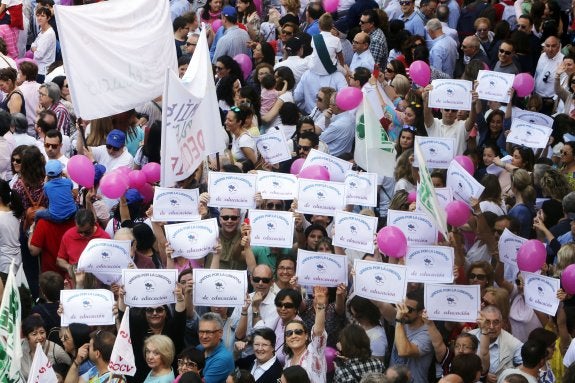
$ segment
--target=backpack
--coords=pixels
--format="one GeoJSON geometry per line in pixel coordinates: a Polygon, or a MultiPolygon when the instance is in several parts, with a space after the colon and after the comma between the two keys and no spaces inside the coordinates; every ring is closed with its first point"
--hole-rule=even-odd
{"type": "Polygon", "coordinates": [[[25,214],[23,218],[23,231],[26,233],[34,221],[35,217],[36,211],[40,210],[44,208],[42,204],[43,204],[45,196],[44,197],[44,192],[37,201],[33,200],[28,189],[22,180],[20,180],[26,195],[31,205],[31,206],[26,209],[25,214]]]}

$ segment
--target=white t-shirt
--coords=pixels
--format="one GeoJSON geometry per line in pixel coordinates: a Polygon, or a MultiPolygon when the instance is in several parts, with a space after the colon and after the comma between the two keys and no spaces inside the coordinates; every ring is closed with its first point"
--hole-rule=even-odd
{"type": "Polygon", "coordinates": [[[465,126],[465,121],[455,121],[453,125],[447,125],[443,124],[442,120],[434,117],[434,121],[432,125],[428,127],[426,126],[429,138],[430,137],[455,138],[455,147],[456,155],[461,155],[465,150],[467,146],[467,140],[469,136],[469,132],[466,131],[465,126]]]}
{"type": "Polygon", "coordinates": [[[127,166],[133,169],[134,161],[132,155],[128,152],[127,148],[123,147],[123,153],[118,157],[112,157],[108,154],[107,150],[106,145],[101,145],[96,147],[91,147],[92,153],[95,161],[102,165],[106,167],[106,172],[109,172],[119,167],[123,166],[127,166]]]}
{"type": "Polygon", "coordinates": [[[371,329],[366,331],[367,334],[370,340],[370,347],[372,352],[372,356],[377,357],[384,357],[386,353],[388,344],[386,334],[384,328],[381,326],[376,326],[371,329]]]}
{"type": "MultiPolygon", "coordinates": [[[[320,34],[323,38],[329,55],[330,61],[335,65],[337,65],[337,59],[336,54],[343,51],[342,45],[340,39],[334,36],[329,32],[322,31],[320,34]]],[[[327,75],[329,74],[324,67],[315,48],[313,38],[311,44],[313,51],[309,63],[310,71],[319,75],[327,75]]]]}
{"type": "Polygon", "coordinates": [[[237,138],[233,138],[231,151],[234,159],[236,161],[247,159],[242,150],[240,149],[245,147],[250,148],[257,154],[257,149],[255,141],[250,135],[246,132],[236,139],[237,138]]]}

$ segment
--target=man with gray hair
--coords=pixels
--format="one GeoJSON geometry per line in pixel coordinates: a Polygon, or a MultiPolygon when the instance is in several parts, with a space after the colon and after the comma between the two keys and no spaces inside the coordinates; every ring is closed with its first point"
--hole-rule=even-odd
{"type": "Polygon", "coordinates": [[[57,129],[63,134],[69,136],[70,132],[71,122],[70,115],[67,109],[60,101],[61,96],[59,86],[52,82],[48,82],[41,85],[38,92],[39,94],[39,104],[37,112],[44,110],[51,110],[55,112],[57,117],[57,129]]]}
{"type": "Polygon", "coordinates": [[[11,115],[10,129],[13,130],[13,136],[15,143],[15,147],[22,145],[35,145],[36,141],[33,137],[27,134],[28,130],[28,123],[27,119],[25,115],[21,113],[15,113],[11,115]]]}
{"type": "Polygon", "coordinates": [[[215,383],[224,382],[228,376],[234,369],[234,360],[230,351],[228,351],[222,341],[223,331],[223,322],[219,314],[208,312],[199,319],[198,332],[200,344],[195,348],[204,352],[205,360],[205,365],[202,371],[205,383],[215,383]]]}
{"type": "Polygon", "coordinates": [[[449,17],[449,12],[450,14],[449,7],[446,5],[442,4],[437,7],[436,11],[436,15],[437,19],[441,22],[443,31],[444,33],[455,40],[459,45],[459,38],[458,33],[456,29],[450,27],[448,23],[449,17]]]}
{"type": "Polygon", "coordinates": [[[429,61],[431,66],[453,77],[455,67],[455,63],[457,59],[457,43],[443,32],[441,22],[436,18],[435,18],[428,21],[426,25],[426,30],[432,40],[432,46],[430,50],[430,54],[429,61]]]}
{"type": "Polygon", "coordinates": [[[460,78],[470,61],[476,59],[481,61],[486,64],[489,64],[489,60],[485,53],[481,48],[481,44],[479,38],[474,35],[468,36],[462,41],[461,48],[462,53],[461,57],[457,60],[455,69],[454,78],[460,78]]]}

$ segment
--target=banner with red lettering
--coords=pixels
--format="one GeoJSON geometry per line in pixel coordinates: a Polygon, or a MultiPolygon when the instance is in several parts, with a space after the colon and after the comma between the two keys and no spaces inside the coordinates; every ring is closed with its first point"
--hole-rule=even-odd
{"type": "Polygon", "coordinates": [[[126,310],[122,319],[120,327],[113,348],[108,367],[109,371],[119,374],[134,376],[136,371],[135,360],[132,345],[129,326],[129,312],[130,308],[126,306],[126,310]]]}
{"type": "Polygon", "coordinates": [[[33,360],[31,365],[27,383],[52,383],[58,381],[57,377],[51,363],[41,347],[36,347],[36,349],[33,360]]]}

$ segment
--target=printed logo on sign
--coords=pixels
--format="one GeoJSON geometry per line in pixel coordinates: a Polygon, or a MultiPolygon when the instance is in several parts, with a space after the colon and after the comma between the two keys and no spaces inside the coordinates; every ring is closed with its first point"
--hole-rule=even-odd
{"type": "Polygon", "coordinates": [[[463,184],[460,182],[459,181],[458,186],[459,190],[463,190],[464,188],[463,184]]]}
{"type": "Polygon", "coordinates": [[[349,228],[351,233],[353,234],[357,234],[357,228],[353,225],[352,224],[349,228]]]}
{"type": "Polygon", "coordinates": [[[190,243],[194,244],[197,243],[198,240],[195,234],[194,233],[190,233],[187,237],[190,243]]]}
{"type": "Polygon", "coordinates": [[[171,206],[179,206],[179,202],[178,199],[174,198],[171,198],[170,201],[171,206]]]}
{"type": "Polygon", "coordinates": [[[276,227],[274,223],[272,222],[267,222],[266,226],[268,231],[272,232],[276,230],[276,227]]]}
{"type": "Polygon", "coordinates": [[[491,80],[489,82],[489,86],[491,87],[495,87],[496,85],[495,81],[491,80]]]}
{"type": "Polygon", "coordinates": [[[453,296],[448,296],[446,299],[448,305],[453,306],[457,304],[457,299],[453,296]]]}
{"type": "Polygon", "coordinates": [[[146,291],[154,291],[154,284],[153,282],[148,280],[147,282],[146,280],[144,284],[146,291]]]}
{"type": "Polygon", "coordinates": [[[318,199],[321,200],[325,199],[326,195],[325,195],[324,191],[321,190],[316,193],[318,199]]]}
{"type": "Polygon", "coordinates": [[[446,92],[448,96],[452,97],[453,95],[454,97],[454,93],[453,89],[449,88],[448,88],[446,92]]]}
{"type": "Polygon", "coordinates": [[[431,156],[435,156],[439,153],[438,152],[434,147],[430,147],[428,150],[428,151],[431,156]]]}
{"type": "Polygon", "coordinates": [[[382,285],[385,283],[385,277],[379,274],[378,274],[374,277],[376,285],[377,284],[382,285]]]}
{"type": "Polygon", "coordinates": [[[352,181],[348,184],[351,189],[357,189],[357,184],[353,181],[352,181]]]}
{"type": "Polygon", "coordinates": [[[316,270],[321,273],[325,272],[327,269],[324,263],[319,262],[319,263],[316,264],[316,270]]]}
{"type": "Polygon", "coordinates": [[[269,151],[269,149],[270,149],[268,145],[264,144],[260,147],[265,151],[269,151]]]}
{"type": "Polygon", "coordinates": [[[225,288],[225,283],[224,285],[223,281],[219,280],[215,282],[215,284],[216,290],[221,291],[223,291],[225,288]]]}
{"type": "Polygon", "coordinates": [[[409,222],[407,225],[407,227],[408,231],[412,232],[416,232],[417,231],[417,227],[416,223],[412,222],[409,222]]]}
{"type": "Polygon", "coordinates": [[[425,258],[424,261],[424,265],[428,267],[432,267],[434,264],[433,260],[429,258],[425,258]]]}
{"type": "Polygon", "coordinates": [[[234,184],[228,184],[227,188],[229,192],[234,192],[238,191],[238,189],[236,185],[234,184]]]}
{"type": "Polygon", "coordinates": [[[101,254],[102,260],[105,260],[106,261],[110,259],[110,254],[108,252],[104,251],[101,254]]]}
{"type": "Polygon", "coordinates": [[[537,290],[539,295],[542,296],[544,295],[544,288],[540,285],[538,285],[537,290]]]}
{"type": "Polygon", "coordinates": [[[529,137],[530,136],[532,135],[531,131],[527,130],[526,129],[526,133],[529,137]]]}
{"type": "Polygon", "coordinates": [[[91,309],[92,307],[92,301],[89,299],[84,299],[82,302],[83,308],[86,309],[91,309]]]}
{"type": "Polygon", "coordinates": [[[282,187],[281,186],[279,182],[277,181],[272,181],[272,186],[277,189],[278,188],[282,187]]]}

